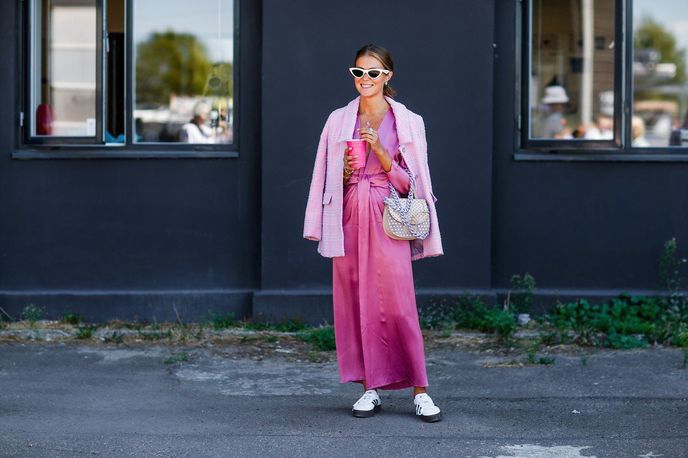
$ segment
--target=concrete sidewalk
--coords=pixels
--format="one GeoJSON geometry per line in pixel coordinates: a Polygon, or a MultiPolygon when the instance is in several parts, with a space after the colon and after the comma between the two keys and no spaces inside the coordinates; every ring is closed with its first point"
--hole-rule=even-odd
{"type": "Polygon", "coordinates": [[[231,347],[197,348],[28,343],[4,343],[0,345],[0,456],[52,457],[105,456],[220,456],[379,456],[532,457],[563,458],[585,456],[608,457],[688,457],[688,369],[683,368],[683,351],[674,349],[599,351],[588,357],[557,355],[555,364],[520,367],[499,366],[509,358],[462,350],[428,351],[429,392],[444,414],[441,423],[424,423],[415,417],[409,390],[381,391],[382,411],[371,419],[353,418],[349,409],[362,392],[359,384],[339,384],[336,363],[290,362],[278,355],[258,360],[238,357],[231,347]],[[188,360],[165,365],[163,359],[185,352],[188,360]]]}

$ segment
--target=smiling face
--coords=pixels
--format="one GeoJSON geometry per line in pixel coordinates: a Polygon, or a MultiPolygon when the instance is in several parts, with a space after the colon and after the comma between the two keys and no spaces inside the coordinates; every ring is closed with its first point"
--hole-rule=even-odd
{"type": "MultiPolygon", "coordinates": [[[[362,78],[354,78],[354,82],[357,90],[362,97],[372,97],[381,96],[384,89],[384,83],[390,80],[393,74],[391,71],[387,74],[383,74],[376,79],[371,79],[367,73],[362,78]]],[[[363,55],[356,59],[355,66],[360,68],[367,69],[377,68],[378,69],[385,69],[384,65],[377,59],[370,55],[363,55]]]]}

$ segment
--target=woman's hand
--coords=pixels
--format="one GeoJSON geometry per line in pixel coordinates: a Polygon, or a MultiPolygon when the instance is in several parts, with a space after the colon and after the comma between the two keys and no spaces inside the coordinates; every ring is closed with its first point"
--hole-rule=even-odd
{"type": "Polygon", "coordinates": [[[347,147],[344,151],[344,158],[343,156],[344,163],[344,170],[348,172],[353,170],[355,166],[358,162],[357,158],[358,157],[349,155],[349,153],[352,149],[351,147],[347,147]]]}
{"type": "Polygon", "coordinates": [[[344,161],[343,181],[345,185],[353,173],[354,170],[352,166],[358,162],[357,158],[348,154],[352,149],[351,147],[347,147],[344,151],[343,161],[344,161]]]}
{"type": "Polygon", "coordinates": [[[360,135],[361,139],[365,140],[370,146],[372,151],[379,157],[383,153],[385,153],[384,147],[382,145],[379,138],[377,131],[370,127],[366,127],[364,128],[359,128],[360,135]]]}

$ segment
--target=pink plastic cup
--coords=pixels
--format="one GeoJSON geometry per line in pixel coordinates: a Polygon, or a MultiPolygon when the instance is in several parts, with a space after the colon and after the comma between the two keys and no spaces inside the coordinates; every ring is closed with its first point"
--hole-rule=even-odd
{"type": "Polygon", "coordinates": [[[361,139],[352,139],[345,142],[348,144],[346,145],[352,149],[348,152],[349,156],[357,156],[358,163],[352,165],[352,168],[361,168],[365,167],[366,163],[366,141],[361,139]]]}

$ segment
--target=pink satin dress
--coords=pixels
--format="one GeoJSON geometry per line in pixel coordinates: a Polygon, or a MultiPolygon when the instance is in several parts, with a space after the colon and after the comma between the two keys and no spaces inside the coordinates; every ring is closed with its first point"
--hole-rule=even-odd
{"type": "MultiPolygon", "coordinates": [[[[369,389],[399,389],[415,386],[428,386],[425,363],[424,343],[419,323],[412,268],[410,242],[391,239],[384,231],[382,223],[385,199],[391,193],[387,185],[390,181],[401,195],[408,194],[409,178],[405,170],[406,165],[400,153],[394,115],[390,108],[377,131],[381,142],[388,152],[393,155],[392,170],[385,172],[376,155],[370,151],[365,167],[355,170],[344,187],[343,204],[343,224],[345,256],[333,258],[333,297],[336,350],[341,383],[365,380],[369,389]]],[[[360,137],[355,129],[351,139],[360,137]]]]}

